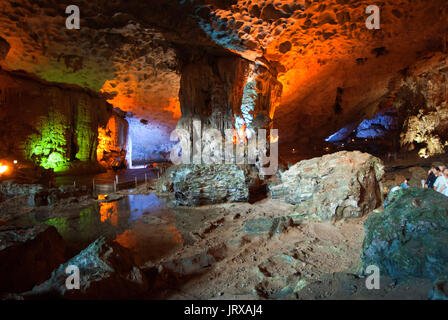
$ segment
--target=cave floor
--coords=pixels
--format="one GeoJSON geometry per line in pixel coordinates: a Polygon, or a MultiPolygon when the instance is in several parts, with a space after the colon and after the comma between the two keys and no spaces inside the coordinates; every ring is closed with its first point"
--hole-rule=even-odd
{"type": "MultiPolygon", "coordinates": [[[[268,198],[255,203],[230,203],[189,208],[173,206],[172,195],[156,195],[152,190],[155,180],[151,180],[149,184],[111,194],[104,201],[104,195],[84,197],[78,201],[45,207],[4,207],[0,209],[1,224],[23,226],[43,223],[55,226],[66,242],[71,258],[100,236],[116,241],[133,252],[140,267],[148,272],[167,269],[164,275],[155,279],[151,290],[143,299],[378,299],[426,299],[432,287],[432,281],[421,279],[410,279],[405,282],[398,283],[387,277],[381,276],[381,290],[368,290],[362,276],[361,249],[364,236],[363,223],[366,218],[345,220],[334,223],[328,223],[304,220],[296,224],[289,224],[273,233],[271,225],[276,218],[291,216],[294,206],[268,198]]],[[[434,161],[444,161],[444,159],[410,159],[387,163],[386,170],[392,175],[416,166],[423,170],[434,161]]]]}

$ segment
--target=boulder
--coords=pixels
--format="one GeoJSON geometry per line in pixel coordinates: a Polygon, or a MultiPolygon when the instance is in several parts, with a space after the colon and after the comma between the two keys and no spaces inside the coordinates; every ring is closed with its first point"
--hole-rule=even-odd
{"type": "Polygon", "coordinates": [[[383,212],[378,211],[371,214],[365,222],[364,227],[366,235],[364,240],[362,252],[362,259],[364,266],[375,265],[379,267],[382,274],[389,275],[395,279],[405,279],[410,277],[425,278],[433,280],[442,279],[448,275],[448,198],[441,194],[429,189],[409,188],[396,191],[389,195],[387,203],[383,212]]]}
{"type": "Polygon", "coordinates": [[[285,254],[277,254],[266,259],[261,263],[254,270],[260,281],[255,285],[254,292],[259,298],[268,299],[287,299],[292,297],[303,289],[310,283],[306,276],[305,277],[301,268],[302,262],[298,259],[291,255],[285,254]]]}
{"type": "Polygon", "coordinates": [[[102,237],[93,242],[89,246],[67,262],[61,265],[52,272],[50,279],[40,285],[35,287],[30,291],[23,294],[24,297],[29,299],[47,297],[54,297],[68,299],[129,299],[140,297],[148,290],[148,285],[147,278],[136,265],[134,258],[130,250],[121,246],[116,242],[106,240],[102,237]],[[80,289],[68,289],[65,282],[72,272],[65,273],[68,266],[75,266],[79,268],[80,280],[80,289]]]}
{"type": "Polygon", "coordinates": [[[243,202],[249,200],[249,189],[252,183],[249,170],[244,167],[232,164],[231,165],[221,164],[201,164],[197,165],[182,165],[174,167],[171,171],[170,176],[173,183],[173,188],[177,205],[189,206],[193,206],[229,202],[243,202]]]}
{"type": "Polygon", "coordinates": [[[65,260],[65,243],[54,226],[40,225],[27,228],[22,228],[7,226],[0,227],[0,293],[16,293],[26,291],[43,282],[50,277],[52,271],[65,260]]]}
{"type": "Polygon", "coordinates": [[[381,205],[380,181],[384,173],[383,166],[381,160],[367,153],[343,151],[321,157],[299,162],[281,175],[279,184],[270,186],[271,197],[275,199],[282,199],[287,202],[296,205],[296,212],[321,220],[336,220],[344,218],[361,217],[381,205]]]}

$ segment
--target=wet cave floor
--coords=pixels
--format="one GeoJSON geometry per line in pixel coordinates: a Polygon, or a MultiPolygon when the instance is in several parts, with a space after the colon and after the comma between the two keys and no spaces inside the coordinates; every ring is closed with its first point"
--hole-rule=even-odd
{"type": "MultiPolygon", "coordinates": [[[[109,194],[109,201],[104,201],[104,195],[82,199],[77,203],[34,208],[17,208],[14,214],[9,214],[7,223],[16,226],[25,226],[43,223],[55,226],[66,242],[72,258],[101,235],[116,241],[133,252],[139,265],[143,270],[168,266],[174,271],[169,278],[157,280],[152,289],[143,299],[371,299],[425,299],[432,287],[432,281],[423,279],[412,279],[399,283],[381,276],[381,290],[367,290],[365,283],[365,278],[361,277],[362,267],[360,256],[364,235],[363,223],[366,217],[330,223],[303,221],[297,224],[272,227],[279,221],[293,213],[294,206],[271,199],[265,199],[255,203],[230,203],[192,208],[173,206],[171,195],[157,195],[151,191],[150,185],[142,185],[135,189],[109,194]]],[[[386,168],[390,175],[416,166],[415,160],[388,164],[386,168]]]]}

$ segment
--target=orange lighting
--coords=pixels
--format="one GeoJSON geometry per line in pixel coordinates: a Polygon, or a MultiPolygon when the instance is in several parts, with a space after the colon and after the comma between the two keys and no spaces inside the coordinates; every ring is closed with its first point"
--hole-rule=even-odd
{"type": "Polygon", "coordinates": [[[0,164],[0,174],[3,174],[7,172],[8,170],[8,166],[6,165],[0,164]]]}
{"type": "Polygon", "coordinates": [[[98,162],[101,162],[103,158],[105,152],[110,152],[113,147],[118,144],[117,137],[119,136],[115,133],[118,132],[118,125],[115,117],[111,117],[108,122],[105,128],[98,127],[98,139],[97,154],[97,158],[98,162]]]}
{"type": "Polygon", "coordinates": [[[113,226],[117,226],[118,224],[118,211],[117,202],[113,202],[109,203],[100,203],[100,212],[101,222],[103,222],[110,221],[110,222],[113,226]]]}
{"type": "Polygon", "coordinates": [[[116,241],[117,242],[124,247],[130,249],[135,249],[137,246],[137,237],[133,231],[131,230],[126,230],[121,234],[116,236],[115,242],[116,241]]]}
{"type": "Polygon", "coordinates": [[[279,136],[277,135],[271,135],[270,138],[270,142],[273,143],[277,143],[279,139],[279,136]]]}
{"type": "Polygon", "coordinates": [[[240,142],[248,143],[247,142],[246,135],[246,130],[247,126],[245,122],[239,130],[239,133],[238,134],[240,138],[240,142]]]}

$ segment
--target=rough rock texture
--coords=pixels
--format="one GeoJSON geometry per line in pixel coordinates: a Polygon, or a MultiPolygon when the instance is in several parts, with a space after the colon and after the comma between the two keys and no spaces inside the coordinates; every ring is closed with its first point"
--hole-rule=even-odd
{"type": "MultiPolygon", "coordinates": [[[[89,90],[80,88],[76,86],[61,85],[42,81],[23,73],[0,70],[0,135],[9,138],[0,140],[0,156],[16,159],[20,161],[30,161],[47,169],[51,168],[57,171],[63,171],[77,165],[78,160],[82,163],[96,163],[97,159],[96,149],[98,142],[98,133],[99,127],[105,127],[110,117],[114,115],[112,107],[99,95],[89,90]]],[[[123,126],[117,129],[124,130],[127,128],[123,126]]]]}
{"type": "Polygon", "coordinates": [[[363,245],[362,259],[364,266],[375,265],[379,267],[382,274],[386,274],[396,279],[405,279],[411,277],[428,278],[434,280],[444,280],[448,274],[448,198],[441,194],[429,189],[411,188],[399,190],[390,194],[384,212],[376,212],[370,215],[364,225],[366,235],[363,245]]]}
{"type": "Polygon", "coordinates": [[[270,190],[272,198],[283,199],[289,203],[296,205],[296,212],[323,220],[338,219],[363,216],[379,206],[381,202],[379,183],[384,173],[381,160],[369,154],[358,152],[348,152],[344,151],[309,160],[302,161],[294,165],[287,171],[281,174],[281,184],[271,186],[270,190]]]}
{"type": "Polygon", "coordinates": [[[192,120],[196,119],[201,121],[202,129],[213,128],[218,129],[223,135],[225,129],[233,129],[234,111],[240,108],[245,82],[245,75],[248,64],[236,56],[232,57],[209,57],[205,56],[201,60],[188,63],[184,62],[182,67],[181,88],[179,93],[182,116],[177,126],[180,129],[185,129],[189,132],[192,138],[193,127],[192,120]]]}
{"type": "Polygon", "coordinates": [[[4,226],[0,228],[0,293],[17,293],[29,290],[34,286],[40,284],[50,277],[52,270],[65,260],[65,245],[62,238],[53,226],[41,225],[28,228],[23,228],[4,226]]]}
{"type": "Polygon", "coordinates": [[[58,267],[51,275],[50,279],[38,286],[34,287],[32,291],[25,293],[24,297],[33,298],[45,296],[58,297],[66,299],[131,299],[139,296],[147,290],[147,280],[141,270],[137,268],[132,254],[128,249],[121,247],[118,243],[99,238],[76,256],[58,267]],[[68,290],[66,286],[66,280],[68,276],[65,270],[70,265],[78,266],[80,273],[80,289],[68,290]]]}
{"type": "Polygon", "coordinates": [[[400,71],[412,64],[425,53],[444,49],[447,22],[445,1],[386,1],[378,5],[381,11],[381,30],[368,30],[365,25],[367,17],[364,10],[372,3],[367,0],[295,1],[276,0],[270,1],[249,1],[242,0],[233,2],[227,7],[208,6],[212,14],[201,16],[201,28],[218,43],[252,61],[259,61],[279,71],[278,79],[283,85],[282,100],[276,111],[277,125],[282,132],[282,146],[297,145],[296,137],[301,134],[321,139],[354,121],[371,117],[382,107],[381,103],[389,90],[389,83],[400,71]],[[435,21],[430,26],[426,21],[435,21]]]}
{"type": "MultiPolygon", "coordinates": [[[[327,0],[323,1],[287,0],[236,0],[232,1],[200,0],[116,1],[93,3],[83,0],[77,3],[82,9],[81,30],[64,29],[66,3],[57,4],[52,1],[5,0],[0,21],[0,35],[12,46],[2,65],[12,70],[22,69],[36,74],[46,80],[72,83],[106,93],[114,105],[155,123],[166,122],[169,133],[179,118],[179,104],[176,100],[180,85],[182,65],[178,61],[190,50],[212,55],[235,54],[248,61],[265,67],[283,89],[280,99],[271,99],[270,105],[275,108],[276,126],[282,131],[280,142],[285,149],[298,144],[297,135],[305,135],[319,141],[348,124],[374,116],[384,105],[385,98],[390,98],[390,84],[407,68],[428,53],[446,50],[447,18],[445,0],[406,0],[400,2],[389,0],[378,3],[381,10],[381,30],[368,30],[365,25],[368,16],[365,12],[366,7],[372,4],[370,0],[327,0]]],[[[262,89],[265,98],[271,95],[262,89]]]]}
{"type": "Polygon", "coordinates": [[[161,177],[157,179],[155,187],[156,192],[161,193],[169,193],[174,191],[173,181],[172,178],[172,174],[173,170],[177,170],[177,166],[171,166],[166,170],[164,174],[160,176],[161,177]]]}
{"type": "Polygon", "coordinates": [[[249,197],[250,178],[248,170],[235,165],[210,165],[202,164],[200,165],[182,165],[174,167],[170,173],[170,176],[173,182],[173,188],[177,205],[191,206],[195,206],[215,203],[248,201],[249,197]]]}
{"type": "Polygon", "coordinates": [[[117,113],[113,113],[109,119],[106,126],[98,128],[98,135],[97,158],[100,164],[107,168],[110,168],[118,163],[121,165],[126,165],[126,150],[129,145],[128,142],[128,138],[129,126],[127,121],[117,113]]]}
{"type": "Polygon", "coordinates": [[[448,119],[447,96],[446,88],[448,84],[448,56],[441,54],[436,54],[427,57],[407,70],[405,76],[397,85],[397,89],[394,93],[394,106],[397,110],[402,124],[402,131],[400,139],[401,145],[406,148],[410,148],[412,144],[417,145],[421,155],[431,155],[443,153],[445,148],[448,144],[448,119]]]}

